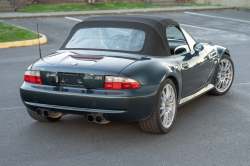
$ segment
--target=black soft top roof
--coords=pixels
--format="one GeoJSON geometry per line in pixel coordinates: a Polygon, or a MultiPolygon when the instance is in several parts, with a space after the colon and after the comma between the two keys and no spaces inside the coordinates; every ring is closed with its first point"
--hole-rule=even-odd
{"type": "Polygon", "coordinates": [[[175,25],[176,27],[178,24],[178,23],[174,21],[163,16],[151,15],[115,15],[113,16],[107,16],[91,17],[84,20],[81,22],[92,21],[113,21],[130,22],[134,22],[139,23],[146,24],[153,27],[159,23],[165,26],[166,24],[171,26],[175,25]]]}
{"type": "MultiPolygon", "coordinates": [[[[65,47],[69,40],[70,40],[77,30],[84,28],[91,27],[115,27],[132,28],[142,30],[146,33],[146,37],[144,45],[141,51],[134,53],[143,55],[164,56],[171,56],[170,51],[166,35],[166,28],[172,26],[178,26],[180,25],[176,22],[163,16],[151,15],[116,15],[112,16],[105,16],[91,17],[84,20],[80,23],[76,24],[71,31],[67,39],[60,49],[67,50],[65,47]]],[[[102,50],[105,51],[116,51],[118,50],[102,50]]],[[[89,49],[84,49],[78,48],[81,50],[91,50],[89,49]]],[[[118,51],[120,52],[127,52],[125,51],[118,51]]]]}

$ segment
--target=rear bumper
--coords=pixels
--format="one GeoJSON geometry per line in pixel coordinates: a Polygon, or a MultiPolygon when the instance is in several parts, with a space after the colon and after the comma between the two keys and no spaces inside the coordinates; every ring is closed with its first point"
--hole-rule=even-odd
{"type": "Polygon", "coordinates": [[[75,88],[52,86],[43,85],[35,84],[24,82],[20,89],[20,94],[24,104],[28,108],[33,111],[36,111],[39,107],[46,108],[50,108],[56,111],[61,112],[67,114],[81,114],[85,115],[91,113],[102,113],[107,120],[112,121],[136,121],[147,118],[151,115],[156,101],[157,91],[160,84],[143,86],[141,88],[133,90],[103,90],[93,89],[75,88]]]}

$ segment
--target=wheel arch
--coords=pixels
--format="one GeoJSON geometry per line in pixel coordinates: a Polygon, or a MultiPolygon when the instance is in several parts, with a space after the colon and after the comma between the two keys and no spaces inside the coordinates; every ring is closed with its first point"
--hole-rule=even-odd
{"type": "MultiPolygon", "coordinates": [[[[170,79],[174,84],[176,89],[177,97],[177,101],[179,104],[179,100],[181,95],[181,82],[179,81],[182,81],[178,79],[178,74],[177,76],[174,72],[170,72],[168,73],[163,77],[161,83],[160,81],[160,85],[157,91],[157,95],[156,95],[157,97],[155,99],[155,104],[156,104],[158,96],[160,95],[158,94],[162,92],[160,91],[163,86],[164,82],[168,79],[170,79]]],[[[152,112],[150,113],[150,117],[151,116],[154,110],[152,110],[152,112]]]]}
{"type": "Polygon", "coordinates": [[[224,54],[229,55],[227,56],[231,57],[229,52],[224,52],[224,54]]]}
{"type": "Polygon", "coordinates": [[[229,55],[227,56],[231,57],[229,50],[226,48],[221,46],[215,45],[215,47],[217,51],[218,59],[220,60],[224,54],[229,55]]]}
{"type": "Polygon", "coordinates": [[[182,84],[182,77],[181,73],[172,72],[168,72],[170,73],[167,73],[164,77],[161,82],[161,84],[160,88],[164,82],[168,79],[169,79],[174,83],[176,90],[177,96],[177,100],[178,102],[181,96],[182,84]]]}
{"type": "Polygon", "coordinates": [[[179,95],[180,97],[179,91],[180,93],[179,89],[180,89],[178,81],[176,77],[172,75],[169,76],[165,79],[171,79],[173,82],[175,86],[177,94],[177,100],[179,100],[179,95]]]}

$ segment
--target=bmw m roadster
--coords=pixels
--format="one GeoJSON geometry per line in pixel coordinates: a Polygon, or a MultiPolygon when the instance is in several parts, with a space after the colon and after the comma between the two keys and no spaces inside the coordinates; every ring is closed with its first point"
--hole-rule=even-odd
{"type": "Polygon", "coordinates": [[[213,95],[223,95],[229,91],[234,78],[234,67],[228,48],[208,43],[198,43],[176,22],[161,16],[145,15],[127,15],[125,16],[105,16],[88,18],[74,26],[68,37],[59,50],[37,60],[29,66],[25,72],[24,81],[20,89],[21,98],[30,116],[34,119],[40,121],[54,122],[67,114],[73,114],[84,115],[88,121],[103,124],[113,121],[138,121],[143,131],[153,133],[166,133],[170,131],[177,114],[177,108],[207,92],[213,95]]]}

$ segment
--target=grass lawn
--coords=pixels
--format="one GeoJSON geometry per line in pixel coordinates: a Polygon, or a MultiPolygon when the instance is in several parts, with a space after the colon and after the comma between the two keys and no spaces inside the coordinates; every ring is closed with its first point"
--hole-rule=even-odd
{"type": "Polygon", "coordinates": [[[222,6],[219,4],[215,5],[201,4],[191,3],[188,3],[180,5],[183,6],[222,6]]]}
{"type": "Polygon", "coordinates": [[[53,12],[72,11],[82,11],[101,10],[106,10],[125,9],[130,9],[149,8],[155,8],[170,7],[168,6],[156,6],[145,3],[139,2],[107,2],[103,3],[96,3],[95,5],[83,4],[74,4],[68,3],[55,5],[51,5],[41,4],[33,5],[22,8],[17,11],[20,12],[27,12],[31,13],[46,12],[53,12]]]}
{"type": "Polygon", "coordinates": [[[0,22],[0,43],[6,42],[19,41],[35,39],[39,36],[37,34],[28,30],[11,25],[0,22]]]}

